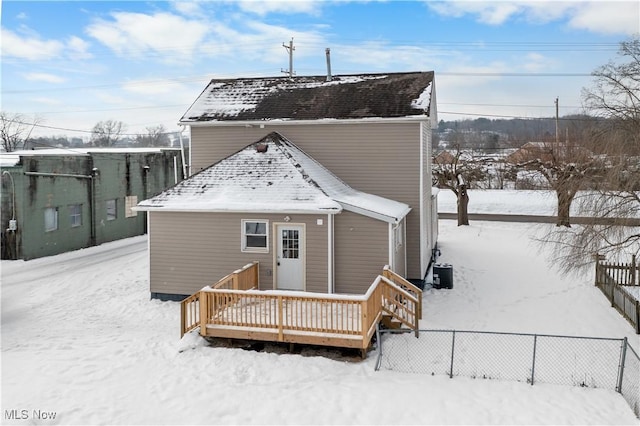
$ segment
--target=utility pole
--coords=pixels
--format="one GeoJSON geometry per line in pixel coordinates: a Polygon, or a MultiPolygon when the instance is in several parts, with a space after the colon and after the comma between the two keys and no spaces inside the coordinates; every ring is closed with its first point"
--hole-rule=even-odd
{"type": "Polygon", "coordinates": [[[291,38],[291,39],[288,46],[283,43],[282,46],[288,51],[289,59],[289,69],[287,70],[281,69],[281,72],[289,74],[289,78],[292,78],[295,73],[294,74],[293,67],[293,50],[294,52],[295,48],[293,45],[293,38],[291,38]]]}
{"type": "Polygon", "coordinates": [[[556,135],[556,145],[559,144],[559,127],[558,123],[559,117],[559,99],[560,98],[556,97],[555,102],[555,111],[556,115],[555,115],[556,135]]]}

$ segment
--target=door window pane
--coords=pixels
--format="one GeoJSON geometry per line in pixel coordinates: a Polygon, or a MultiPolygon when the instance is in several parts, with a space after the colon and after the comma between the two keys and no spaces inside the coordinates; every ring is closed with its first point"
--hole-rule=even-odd
{"type": "Polygon", "coordinates": [[[282,230],[282,257],[284,258],[299,259],[299,230],[282,230]]]}

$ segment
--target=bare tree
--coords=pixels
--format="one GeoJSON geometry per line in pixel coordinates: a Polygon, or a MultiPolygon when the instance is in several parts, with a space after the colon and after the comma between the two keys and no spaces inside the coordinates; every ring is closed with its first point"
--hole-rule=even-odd
{"type": "Polygon", "coordinates": [[[619,53],[620,59],[617,63],[611,62],[593,72],[595,86],[583,90],[584,103],[592,114],[602,119],[600,125],[592,133],[593,141],[602,147],[605,168],[596,189],[578,198],[578,207],[581,215],[592,219],[584,225],[549,233],[542,240],[553,245],[553,255],[564,272],[576,271],[590,264],[595,253],[622,260],[640,252],[640,39],[636,37],[622,43],[619,53]]]}
{"type": "Polygon", "coordinates": [[[31,123],[23,114],[12,114],[2,111],[4,112],[0,112],[0,137],[2,141],[2,146],[5,151],[8,152],[14,151],[24,146],[24,142],[29,138],[33,130],[38,124],[41,121],[37,118],[34,118],[31,123]]]}
{"type": "Polygon", "coordinates": [[[170,142],[166,129],[161,123],[160,125],[148,127],[146,129],[148,133],[145,135],[138,135],[136,139],[136,143],[140,146],[149,146],[154,147],[169,146],[170,142]]]}
{"type": "Polygon", "coordinates": [[[519,168],[537,171],[548,181],[549,185],[555,192],[557,196],[557,217],[556,226],[571,227],[570,212],[572,203],[578,191],[589,188],[591,181],[599,175],[601,170],[599,158],[576,142],[562,141],[564,142],[547,142],[534,145],[521,156],[524,161],[517,164],[519,168]]]}
{"type": "Polygon", "coordinates": [[[483,165],[479,162],[475,161],[471,158],[466,159],[462,159],[463,153],[458,144],[453,154],[447,151],[444,151],[434,157],[432,173],[434,182],[439,188],[446,188],[456,193],[458,226],[463,225],[469,225],[468,210],[469,197],[468,193],[468,189],[474,182],[484,179],[484,174],[483,165]]]}
{"type": "Polygon", "coordinates": [[[96,124],[92,130],[91,142],[94,146],[107,147],[114,146],[119,140],[126,128],[125,124],[120,121],[109,120],[105,121],[101,121],[96,124]]]}

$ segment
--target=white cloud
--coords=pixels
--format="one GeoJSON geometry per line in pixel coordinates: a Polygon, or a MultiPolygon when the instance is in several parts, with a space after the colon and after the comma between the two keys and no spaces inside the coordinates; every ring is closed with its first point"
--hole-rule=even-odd
{"type": "Polygon", "coordinates": [[[24,78],[30,81],[41,81],[51,83],[62,83],[66,81],[66,79],[62,77],[56,75],[45,73],[38,73],[34,72],[32,73],[28,73],[24,74],[24,78]]]}
{"type": "Polygon", "coordinates": [[[636,1],[628,1],[606,2],[589,2],[581,3],[575,7],[572,15],[569,20],[569,25],[574,28],[585,29],[593,32],[607,34],[618,34],[622,33],[631,35],[640,33],[640,2],[636,1]]]}
{"type": "Polygon", "coordinates": [[[263,16],[270,13],[279,13],[296,14],[301,13],[313,15],[318,15],[324,1],[312,0],[241,0],[235,3],[244,11],[263,16]]]}
{"type": "Polygon", "coordinates": [[[432,50],[415,46],[395,46],[382,42],[368,42],[358,45],[347,45],[331,47],[331,54],[334,59],[333,66],[337,71],[344,68],[344,63],[360,65],[361,69],[353,69],[346,72],[360,72],[374,70],[413,71],[424,71],[433,70],[438,64],[443,63],[445,58],[451,56],[451,52],[432,50]]]}
{"type": "Polygon", "coordinates": [[[174,92],[181,89],[175,87],[175,84],[169,84],[169,82],[165,82],[160,85],[158,80],[131,80],[123,84],[122,87],[125,91],[137,94],[152,95],[165,94],[174,92]]]}
{"type": "Polygon", "coordinates": [[[203,41],[210,29],[207,23],[199,20],[189,20],[179,16],[168,13],[158,13],[151,15],[139,13],[121,12],[112,13],[113,21],[99,20],[90,25],[86,30],[88,34],[107,46],[120,55],[133,56],[140,56],[150,50],[156,53],[165,61],[178,61],[189,58],[191,54],[203,41]]]}
{"type": "Polygon", "coordinates": [[[66,43],[69,57],[75,60],[88,59],[93,56],[89,51],[90,44],[77,36],[73,36],[68,39],[66,43]]]}
{"type": "Polygon", "coordinates": [[[532,52],[527,54],[521,61],[516,62],[519,66],[518,70],[532,73],[549,71],[550,69],[554,69],[555,63],[551,60],[545,56],[539,53],[532,52]]]}
{"type": "Polygon", "coordinates": [[[562,19],[567,20],[570,27],[582,29],[597,33],[620,34],[625,34],[629,35],[640,32],[640,3],[632,0],[608,1],[600,0],[570,1],[497,1],[466,1],[426,2],[427,6],[435,12],[444,16],[459,17],[466,15],[476,15],[479,22],[491,25],[500,25],[512,19],[521,18],[531,22],[544,23],[562,19]]]}
{"type": "Polygon", "coordinates": [[[45,105],[61,105],[64,103],[59,99],[52,98],[46,97],[38,97],[34,98],[29,99],[35,103],[45,105]]]}
{"type": "Polygon", "coordinates": [[[200,13],[202,13],[201,4],[195,1],[175,1],[171,2],[171,6],[179,13],[187,16],[195,16],[200,13]]]}
{"type": "Polygon", "coordinates": [[[29,60],[46,60],[58,57],[64,49],[64,45],[60,41],[54,40],[42,40],[34,36],[23,37],[9,30],[3,28],[1,31],[2,45],[2,57],[11,57],[29,60]]]}

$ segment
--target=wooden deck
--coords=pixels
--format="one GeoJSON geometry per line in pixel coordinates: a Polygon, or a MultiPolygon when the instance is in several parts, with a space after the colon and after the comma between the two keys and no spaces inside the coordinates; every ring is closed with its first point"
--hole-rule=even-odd
{"type": "Polygon", "coordinates": [[[181,302],[181,330],[182,334],[200,327],[201,336],[283,342],[367,349],[378,324],[385,314],[418,333],[418,321],[421,316],[422,291],[386,267],[374,281],[364,295],[342,295],[276,290],[258,291],[258,263],[254,262],[228,275],[213,286],[207,287],[181,302]]]}

